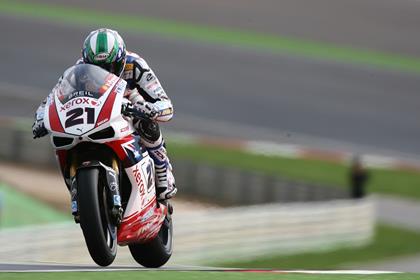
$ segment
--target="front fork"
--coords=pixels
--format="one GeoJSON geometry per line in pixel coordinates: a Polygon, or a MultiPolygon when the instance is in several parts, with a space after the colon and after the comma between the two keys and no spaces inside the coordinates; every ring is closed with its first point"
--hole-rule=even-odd
{"type": "Polygon", "coordinates": [[[71,208],[72,214],[76,223],[80,223],[80,218],[78,208],[78,189],[77,182],[76,178],[77,170],[84,168],[99,168],[101,177],[106,179],[105,185],[108,188],[106,193],[107,195],[107,200],[111,202],[112,207],[109,210],[108,208],[111,221],[115,226],[119,226],[122,220],[123,216],[123,210],[121,202],[121,198],[118,178],[118,163],[113,159],[112,166],[113,168],[107,166],[100,162],[101,161],[88,161],[82,162],[80,166],[79,166],[73,162],[70,168],[71,182],[70,186],[71,200],[71,208]]]}

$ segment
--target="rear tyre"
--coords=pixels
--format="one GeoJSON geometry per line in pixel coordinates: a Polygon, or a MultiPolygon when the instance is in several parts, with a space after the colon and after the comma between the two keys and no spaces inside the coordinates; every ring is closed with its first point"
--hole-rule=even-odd
{"type": "Polygon", "coordinates": [[[116,256],[117,249],[116,226],[112,225],[108,211],[109,207],[106,194],[107,189],[99,178],[99,168],[88,168],[79,170],[77,174],[78,197],[79,207],[80,223],[88,250],[95,263],[101,266],[108,266],[113,262],[116,256]]]}
{"type": "Polygon", "coordinates": [[[173,233],[173,229],[172,220],[169,212],[166,217],[156,238],[149,242],[144,244],[133,244],[129,245],[129,249],[132,255],[136,262],[145,267],[150,268],[157,268],[162,266],[168,261],[172,254],[173,233]]]}

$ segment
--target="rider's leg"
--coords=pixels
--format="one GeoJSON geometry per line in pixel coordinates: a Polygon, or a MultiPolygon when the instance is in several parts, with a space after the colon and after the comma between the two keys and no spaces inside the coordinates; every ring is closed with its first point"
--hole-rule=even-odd
{"type": "Polygon", "coordinates": [[[152,121],[142,120],[137,124],[138,131],[141,136],[141,141],[148,151],[149,154],[153,160],[155,165],[157,198],[160,200],[169,199],[175,195],[177,191],[175,184],[174,178],[172,174],[172,170],[167,153],[160,129],[158,123],[152,121]]]}

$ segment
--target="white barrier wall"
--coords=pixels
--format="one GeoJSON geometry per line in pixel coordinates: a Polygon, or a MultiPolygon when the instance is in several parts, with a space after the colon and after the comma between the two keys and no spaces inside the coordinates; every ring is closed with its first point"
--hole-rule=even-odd
{"type": "MultiPolygon", "coordinates": [[[[354,200],[341,200],[325,202],[276,204],[218,209],[201,210],[192,213],[186,212],[177,213],[175,208],[174,217],[174,227],[175,235],[173,256],[170,263],[190,265],[199,264],[211,264],[227,261],[256,258],[263,255],[285,255],[306,252],[317,252],[336,248],[360,246],[369,243],[374,233],[374,210],[373,203],[370,199],[354,200]]],[[[82,263],[92,263],[85,246],[81,231],[78,225],[71,223],[65,224],[31,228],[1,230],[0,235],[0,262],[45,261],[82,263]]],[[[120,248],[116,263],[123,264],[134,264],[127,248],[120,248]]]]}
{"type": "Polygon", "coordinates": [[[275,204],[261,205],[204,211],[199,211],[176,217],[175,223],[176,229],[176,246],[174,259],[184,263],[206,263],[253,258],[264,255],[285,255],[303,252],[316,252],[346,246],[358,246],[369,243],[374,233],[374,209],[372,201],[368,199],[354,201],[342,200],[326,202],[275,204]]]}

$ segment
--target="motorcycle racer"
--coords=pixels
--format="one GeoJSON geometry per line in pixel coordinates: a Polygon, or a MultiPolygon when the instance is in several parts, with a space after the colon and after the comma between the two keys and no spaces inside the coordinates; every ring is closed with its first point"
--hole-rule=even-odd
{"type": "MultiPolygon", "coordinates": [[[[141,141],[143,145],[147,150],[154,162],[155,166],[156,188],[158,200],[164,200],[172,198],[177,192],[170,162],[167,153],[161,131],[158,122],[168,122],[173,116],[173,107],[171,101],[167,95],[152,69],[148,66],[147,62],[137,54],[126,50],[125,44],[118,32],[110,29],[103,28],[92,31],[87,37],[84,42],[82,52],[82,58],[77,61],[76,64],[85,63],[97,65],[123,79],[127,82],[127,90],[124,96],[133,104],[133,107],[147,117],[147,119],[134,119],[133,123],[138,133],[142,136],[141,141]]],[[[53,98],[51,93],[41,104],[36,112],[33,127],[33,132],[34,138],[42,137],[48,134],[44,124],[44,109],[50,98],[53,98]]]]}

